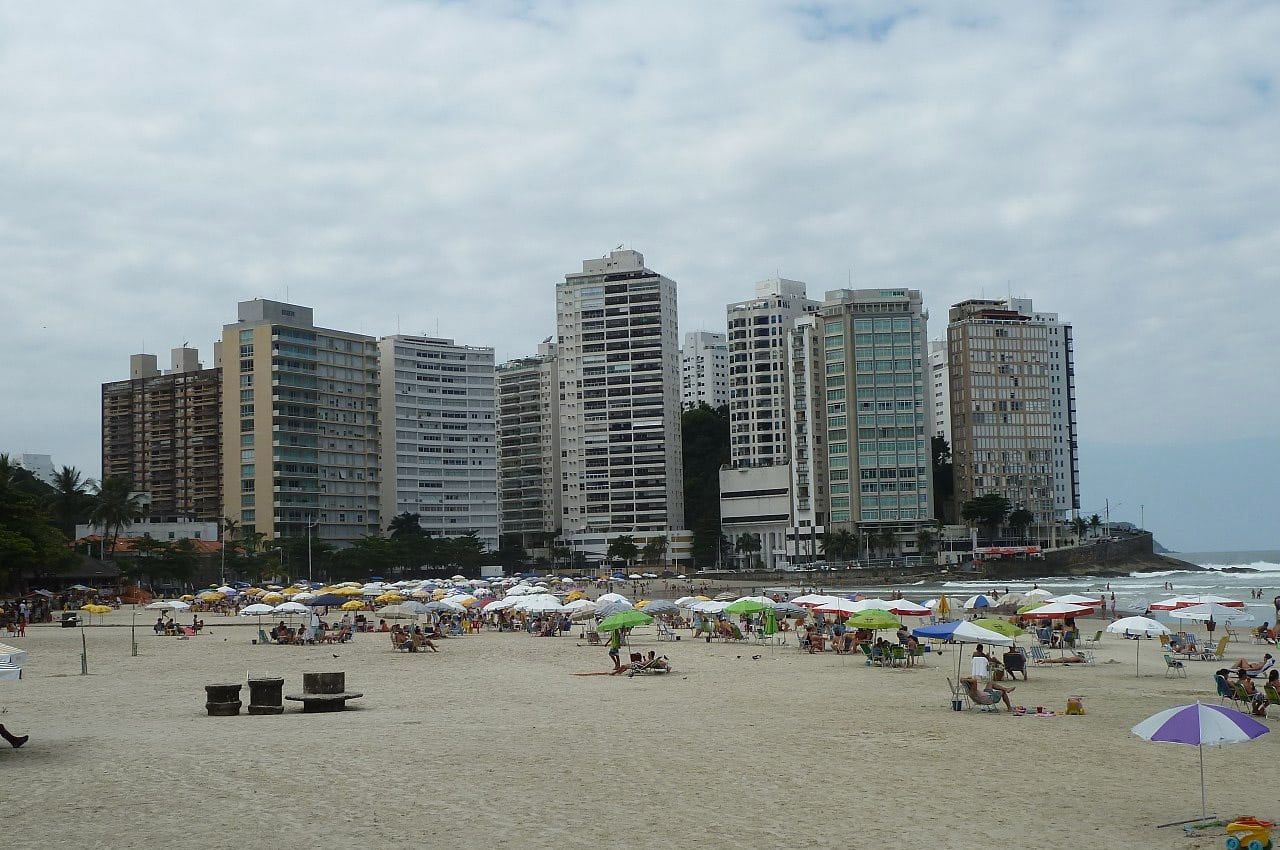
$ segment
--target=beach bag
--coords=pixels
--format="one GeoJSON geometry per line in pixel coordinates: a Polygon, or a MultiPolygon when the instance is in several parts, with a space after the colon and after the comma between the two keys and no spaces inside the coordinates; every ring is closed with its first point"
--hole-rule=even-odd
{"type": "Polygon", "coordinates": [[[1067,705],[1065,713],[1068,715],[1085,715],[1085,711],[1083,705],[1081,696],[1069,696],[1067,699],[1067,705]]]}

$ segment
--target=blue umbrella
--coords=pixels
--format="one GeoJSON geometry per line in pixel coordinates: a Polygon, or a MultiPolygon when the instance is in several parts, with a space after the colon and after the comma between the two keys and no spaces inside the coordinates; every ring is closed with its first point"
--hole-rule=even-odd
{"type": "Polygon", "coordinates": [[[1218,705],[1198,703],[1176,706],[1153,715],[1132,728],[1133,733],[1148,741],[1176,743],[1196,746],[1199,752],[1202,807],[1202,817],[1208,818],[1204,777],[1203,746],[1242,742],[1254,739],[1270,731],[1267,726],[1240,712],[1218,705]]]}
{"type": "Polygon", "coordinates": [[[325,606],[340,606],[346,602],[348,598],[337,594],[330,593],[317,596],[310,600],[306,600],[305,604],[312,607],[325,606]]]}
{"type": "MultiPolygon", "coordinates": [[[[995,645],[1012,645],[1014,640],[968,621],[959,620],[925,626],[912,630],[912,634],[918,637],[923,637],[959,643],[987,643],[995,645]]],[[[958,651],[956,674],[958,680],[960,676],[960,654],[958,651]]]]}

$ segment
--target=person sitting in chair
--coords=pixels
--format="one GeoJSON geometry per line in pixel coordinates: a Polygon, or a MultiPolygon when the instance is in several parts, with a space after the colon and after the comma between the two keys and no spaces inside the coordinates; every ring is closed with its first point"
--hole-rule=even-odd
{"type": "Polygon", "coordinates": [[[661,657],[657,657],[655,651],[650,650],[643,662],[634,668],[632,672],[636,672],[642,670],[668,672],[670,669],[669,663],[665,656],[661,657]]]}
{"type": "Polygon", "coordinates": [[[1005,669],[1011,679],[1015,677],[1015,674],[1021,672],[1024,680],[1027,679],[1026,659],[1019,650],[1017,646],[1010,646],[1002,656],[1002,661],[1005,669]]]}
{"type": "Polygon", "coordinates": [[[166,628],[163,615],[160,615],[153,627],[154,632],[158,635],[165,633],[166,628]]]}
{"type": "Polygon", "coordinates": [[[969,698],[977,705],[994,705],[998,700],[1003,702],[1010,712],[1014,711],[1007,693],[1012,689],[1005,688],[996,683],[985,683],[982,687],[974,677],[967,677],[960,680],[967,690],[969,698]],[[996,694],[1000,694],[997,699],[996,694]]]}

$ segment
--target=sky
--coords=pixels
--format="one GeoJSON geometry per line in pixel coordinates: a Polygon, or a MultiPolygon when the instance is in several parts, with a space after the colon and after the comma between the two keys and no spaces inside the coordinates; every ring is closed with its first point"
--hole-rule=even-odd
{"type": "Polygon", "coordinates": [[[924,293],[931,337],[943,337],[948,306],[973,297],[1023,296],[1075,326],[1083,511],[1148,525],[1162,544],[1180,550],[1280,548],[1272,517],[1280,478],[1277,318],[1280,295],[1280,6],[1267,2],[1069,3],[447,2],[357,0],[292,2],[88,2],[0,5],[0,398],[0,451],[41,453],[96,477],[100,469],[100,384],[128,377],[129,355],[193,345],[211,366],[212,344],[241,301],[259,297],[312,306],[317,325],[374,334],[424,333],[495,348],[499,361],[530,354],[555,330],[554,283],[619,245],[643,252],[648,266],[678,281],[681,332],[724,329],[726,303],[751,297],[755,282],[778,275],[807,282],[812,297],[837,288],[913,287],[924,293]]]}

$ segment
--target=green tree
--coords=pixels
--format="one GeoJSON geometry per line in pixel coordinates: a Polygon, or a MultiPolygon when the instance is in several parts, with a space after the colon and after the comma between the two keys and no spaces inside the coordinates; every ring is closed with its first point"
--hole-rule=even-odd
{"type": "Polygon", "coordinates": [[[83,478],[80,472],[73,467],[64,466],[54,474],[53,493],[46,502],[58,529],[70,539],[74,539],[76,524],[87,520],[92,506],[92,499],[86,490],[90,483],[83,478]]]}
{"type": "Polygon", "coordinates": [[[131,492],[132,484],[127,478],[111,477],[96,485],[94,495],[94,503],[90,516],[91,522],[101,529],[105,537],[110,541],[108,551],[113,554],[121,531],[131,525],[134,518],[142,512],[141,496],[131,492]]]}
{"type": "Polygon", "coordinates": [[[628,567],[638,555],[640,551],[632,535],[623,535],[615,536],[610,542],[606,553],[609,561],[622,560],[628,567]]]}
{"type": "Polygon", "coordinates": [[[935,518],[941,525],[955,522],[954,493],[954,468],[951,448],[945,437],[935,436],[931,438],[935,518]]]}
{"type": "Polygon", "coordinates": [[[528,562],[530,556],[523,545],[522,535],[518,533],[507,533],[499,536],[499,548],[496,554],[496,561],[505,568],[511,568],[518,567],[528,562]]]}
{"type": "Polygon", "coordinates": [[[897,545],[897,538],[894,532],[886,527],[881,527],[871,531],[868,538],[868,545],[874,550],[880,552],[882,557],[895,554],[897,545]]]}
{"type": "Polygon", "coordinates": [[[850,561],[850,556],[857,553],[858,541],[854,533],[847,529],[841,528],[823,533],[822,541],[823,551],[828,558],[839,561],[850,561]]]}
{"type": "Polygon", "coordinates": [[[988,537],[994,538],[1001,526],[1003,526],[1011,510],[1011,504],[1008,499],[998,494],[987,494],[970,500],[964,503],[961,512],[962,518],[986,530],[988,537]]]}
{"type": "Polygon", "coordinates": [[[640,556],[643,563],[657,567],[661,566],[665,555],[669,546],[669,541],[666,535],[662,535],[648,541],[641,550],[640,556]]]}
{"type": "Polygon", "coordinates": [[[1071,526],[1075,533],[1078,542],[1083,539],[1086,532],[1089,526],[1087,521],[1080,516],[1076,516],[1071,522],[1071,526]]]}
{"type": "Polygon", "coordinates": [[[1089,528],[1093,531],[1093,536],[1098,536],[1098,532],[1103,524],[1103,520],[1097,513],[1091,515],[1088,521],[1089,528]]]}
{"type": "Polygon", "coordinates": [[[938,537],[937,530],[926,527],[921,527],[917,533],[917,545],[922,556],[928,557],[934,553],[938,537]]]}
{"type": "Polygon", "coordinates": [[[392,538],[399,538],[408,536],[425,537],[425,533],[420,524],[420,514],[405,512],[393,517],[389,525],[388,530],[392,538]]]}
{"type": "Polygon", "coordinates": [[[736,539],[735,544],[735,548],[737,552],[745,556],[745,561],[746,569],[751,570],[755,564],[757,560],[755,556],[762,550],[762,542],[759,534],[751,533],[742,533],[736,539]]]}
{"type": "Polygon", "coordinates": [[[1019,507],[1010,513],[1006,522],[1009,528],[1015,532],[1019,538],[1024,538],[1026,531],[1034,522],[1034,515],[1024,507],[1019,507]]]}
{"type": "Polygon", "coordinates": [[[730,432],[728,406],[714,408],[701,404],[681,415],[685,513],[686,527],[693,532],[692,557],[697,566],[708,567],[717,564],[722,533],[721,524],[719,478],[720,469],[729,463],[730,432]]]}

